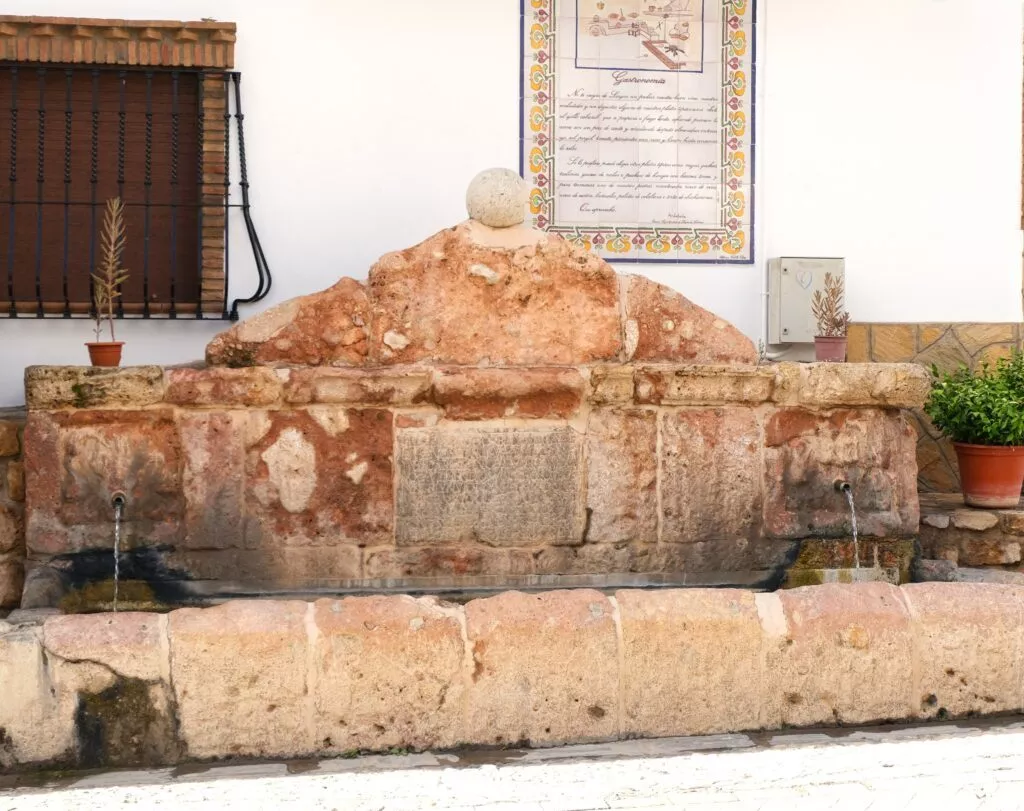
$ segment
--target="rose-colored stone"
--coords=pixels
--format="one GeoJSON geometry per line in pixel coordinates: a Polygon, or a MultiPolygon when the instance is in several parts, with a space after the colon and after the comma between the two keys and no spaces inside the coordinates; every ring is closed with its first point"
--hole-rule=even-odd
{"type": "Polygon", "coordinates": [[[110,545],[112,514],[111,497],[117,490],[126,494],[122,540],[127,550],[139,542],[155,545],[179,539],[184,503],[181,484],[182,449],[172,410],[166,409],[139,411],[88,410],[47,414],[31,412],[26,429],[27,529],[30,551],[52,554],[110,545]]]}
{"type": "Polygon", "coordinates": [[[561,365],[617,359],[621,346],[617,277],[609,264],[555,236],[536,235],[535,244],[504,248],[477,242],[469,223],[439,233],[411,249],[387,255],[370,270],[369,285],[374,310],[371,359],[387,364],[430,361],[473,366],[485,359],[492,365],[561,365]]]}
{"type": "Polygon", "coordinates": [[[179,415],[178,426],[185,458],[182,476],[182,489],[185,502],[185,531],[183,549],[207,549],[240,548],[244,547],[245,448],[244,444],[247,416],[244,412],[184,412],[179,415]]]}
{"type": "Polygon", "coordinates": [[[850,533],[850,518],[844,495],[834,489],[836,480],[850,483],[854,495],[859,530],[865,535],[882,537],[914,535],[918,530],[920,509],[917,496],[914,431],[901,413],[878,410],[845,410],[822,413],[797,409],[781,409],[771,414],[765,424],[765,532],[774,537],[804,537],[818,533],[837,535],[850,533]]]}
{"type": "Polygon", "coordinates": [[[756,537],[759,532],[761,505],[760,431],[755,414],[751,409],[727,408],[721,409],[666,411],[662,417],[662,468],[661,499],[663,507],[662,541],[682,543],[715,539],[742,539],[756,537]]]}
{"type": "Polygon", "coordinates": [[[211,365],[237,367],[259,365],[361,365],[366,358],[369,316],[369,306],[365,287],[359,282],[349,278],[344,278],[327,290],[287,301],[242,322],[217,336],[207,347],[206,358],[211,365]]]}
{"type": "Polygon", "coordinates": [[[236,369],[212,367],[205,369],[194,369],[184,368],[167,370],[165,401],[176,405],[199,406],[224,405],[251,406],[265,406],[274,404],[280,399],[282,387],[281,381],[273,370],[258,367],[236,369]]]}
{"type": "Polygon", "coordinates": [[[47,620],[44,627],[43,644],[48,654],[70,661],[93,661],[113,670],[121,676],[149,681],[169,681],[169,663],[165,641],[166,633],[166,616],[145,613],[121,612],[84,615],[57,616],[47,620]]]}
{"type": "Polygon", "coordinates": [[[636,399],[638,403],[666,405],[713,405],[746,404],[755,405],[766,402],[771,398],[775,383],[775,374],[771,369],[701,366],[670,368],[642,367],[636,371],[636,399]]]}
{"type": "Polygon", "coordinates": [[[462,741],[465,664],[461,609],[440,607],[433,599],[375,596],[318,601],[315,606],[316,641],[314,653],[315,738],[319,751],[334,754],[358,750],[385,750],[392,747],[453,747],[462,741]]]}
{"type": "Polygon", "coordinates": [[[627,337],[627,358],[639,361],[670,360],[700,364],[752,364],[756,362],[757,352],[752,341],[730,324],[694,304],[677,292],[641,276],[624,276],[623,283],[626,297],[624,330],[627,337]],[[631,333],[635,333],[635,349],[629,346],[631,333]]]}
{"type": "Polygon", "coordinates": [[[511,745],[528,740],[533,745],[608,739],[616,735],[618,727],[618,657],[612,603],[598,591],[578,590],[531,595],[513,592],[470,602],[464,608],[474,667],[469,688],[466,735],[469,741],[492,745],[511,745]]]}
{"type": "Polygon", "coordinates": [[[262,416],[263,426],[248,447],[245,485],[248,544],[268,548],[280,545],[330,546],[352,541],[379,541],[391,538],[393,520],[392,469],[392,415],[388,410],[346,409],[335,406],[312,406],[305,410],[271,412],[262,416]]]}
{"type": "Polygon", "coordinates": [[[314,712],[307,678],[309,659],[306,617],[307,603],[274,601],[233,601],[211,609],[182,609],[169,614],[171,670],[182,739],[191,758],[203,758],[233,756],[273,757],[310,755],[316,749],[310,722],[314,712]]]}
{"type": "Polygon", "coordinates": [[[25,375],[26,400],[29,410],[73,408],[142,407],[162,402],[165,372],[158,366],[109,368],[95,367],[57,367],[35,366],[26,368],[25,375]]]}
{"type": "Polygon", "coordinates": [[[13,501],[18,502],[23,502],[25,498],[24,464],[21,462],[16,462],[12,461],[7,464],[6,477],[6,484],[8,497],[13,501]]]}
{"type": "Polygon", "coordinates": [[[650,411],[627,409],[599,408],[591,413],[587,433],[587,490],[589,522],[586,538],[587,542],[657,542],[658,518],[657,469],[657,413],[650,411]]]}
{"type": "Polygon", "coordinates": [[[622,627],[622,692],[624,696],[623,734],[633,737],[656,737],[697,735],[760,728],[760,711],[765,700],[762,655],[762,629],[753,593],[742,591],[693,589],[660,591],[621,591],[616,593],[622,627]]]}
{"type": "Polygon", "coordinates": [[[433,387],[433,400],[443,408],[448,419],[473,420],[525,417],[555,419],[572,417],[578,410],[583,398],[584,380],[576,369],[518,369],[479,369],[441,370],[435,373],[433,387]]]}
{"type": "Polygon", "coordinates": [[[17,456],[20,452],[19,433],[19,423],[8,420],[0,420],[0,458],[17,456]]]}
{"type": "Polygon", "coordinates": [[[319,403],[331,404],[336,403],[374,405],[414,405],[428,401],[431,384],[431,373],[427,370],[386,368],[360,369],[311,368],[292,370],[285,388],[286,402],[298,404],[319,403]]]}
{"type": "Polygon", "coordinates": [[[1010,586],[951,583],[930,583],[904,586],[902,590],[912,615],[917,664],[917,692],[914,696],[913,714],[927,718],[1019,711],[1024,703],[1024,637],[1021,632],[1021,618],[1024,613],[1024,588],[1010,586]]]}
{"type": "Polygon", "coordinates": [[[834,723],[859,724],[909,717],[916,709],[913,657],[914,642],[911,618],[898,589],[888,584],[869,583],[852,586],[828,585],[777,592],[784,612],[784,621],[774,626],[767,622],[766,653],[767,699],[765,717],[786,726],[809,726],[834,723]]]}

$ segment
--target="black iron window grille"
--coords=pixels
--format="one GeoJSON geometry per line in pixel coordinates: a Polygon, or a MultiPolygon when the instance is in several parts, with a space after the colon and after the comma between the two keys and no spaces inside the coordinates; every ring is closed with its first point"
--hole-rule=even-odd
{"type": "Polygon", "coordinates": [[[237,319],[239,305],[258,302],[270,291],[271,274],[251,216],[239,72],[180,68],[0,64],[0,311],[11,317],[88,317],[92,315],[92,274],[96,269],[103,208],[109,197],[120,197],[125,207],[127,243],[122,263],[130,275],[122,287],[116,315],[121,318],[237,319]],[[241,220],[256,268],[255,291],[246,298],[229,299],[232,223],[241,220]]]}

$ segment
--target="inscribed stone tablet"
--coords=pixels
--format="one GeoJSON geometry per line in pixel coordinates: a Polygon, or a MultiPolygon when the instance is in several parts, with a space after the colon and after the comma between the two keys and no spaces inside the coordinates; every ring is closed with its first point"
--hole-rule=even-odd
{"type": "Polygon", "coordinates": [[[398,544],[449,543],[482,543],[493,546],[512,546],[581,542],[584,521],[582,444],[579,435],[570,428],[518,429],[487,429],[459,426],[399,431],[396,452],[397,482],[396,536],[398,544]]]}

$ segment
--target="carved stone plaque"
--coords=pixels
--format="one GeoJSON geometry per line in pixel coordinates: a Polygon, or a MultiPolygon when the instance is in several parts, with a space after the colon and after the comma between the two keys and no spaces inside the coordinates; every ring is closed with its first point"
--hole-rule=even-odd
{"type": "Polygon", "coordinates": [[[492,546],[517,546],[582,543],[584,520],[582,441],[572,428],[490,428],[459,426],[404,430],[397,434],[396,461],[397,472],[396,541],[401,545],[440,543],[481,543],[492,546]]]}

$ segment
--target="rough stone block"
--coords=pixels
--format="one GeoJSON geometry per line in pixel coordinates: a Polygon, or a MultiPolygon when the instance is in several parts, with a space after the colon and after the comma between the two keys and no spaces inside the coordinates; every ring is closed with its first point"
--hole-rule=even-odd
{"type": "Polygon", "coordinates": [[[443,546],[430,545],[421,547],[376,547],[363,550],[362,577],[372,580],[412,579],[435,583],[439,581],[456,582],[461,578],[470,578],[484,576],[490,578],[499,577],[512,573],[508,550],[490,548],[478,545],[456,546],[443,546]]]}
{"type": "Polygon", "coordinates": [[[381,541],[392,538],[392,413],[386,410],[352,409],[324,405],[297,411],[278,411],[251,417],[254,423],[247,453],[246,476],[247,544],[251,546],[285,545],[333,545],[356,541],[381,541]]]}
{"type": "Polygon", "coordinates": [[[24,548],[25,537],[23,521],[19,511],[12,507],[0,505],[0,553],[10,552],[24,548]]]}
{"type": "Polygon", "coordinates": [[[143,407],[161,403],[164,391],[164,370],[158,366],[125,367],[121,368],[32,366],[25,370],[26,403],[30,410],[76,408],[143,407]]]}
{"type": "Polygon", "coordinates": [[[411,249],[385,256],[369,271],[369,287],[374,307],[371,359],[386,364],[424,362],[474,366],[486,358],[491,365],[567,365],[617,359],[622,344],[618,300],[618,280],[611,267],[596,257],[555,236],[542,237],[533,244],[503,247],[478,241],[471,223],[443,231],[411,249]]]}
{"type": "Polygon", "coordinates": [[[0,609],[11,609],[18,608],[21,602],[24,579],[24,553],[20,551],[15,553],[0,554],[0,609]]]}
{"type": "Polygon", "coordinates": [[[732,325],[695,305],[676,291],[641,276],[624,276],[623,283],[625,294],[625,332],[627,336],[627,358],[638,361],[669,360],[699,364],[753,364],[757,357],[757,352],[752,342],[732,325]],[[631,332],[635,337],[635,346],[629,346],[631,332]]]}
{"type": "Polygon", "coordinates": [[[166,615],[131,612],[59,616],[48,619],[43,628],[43,645],[48,654],[73,662],[90,661],[111,669],[122,676],[149,682],[169,682],[169,662],[166,641],[166,615]]]}
{"type": "Polygon", "coordinates": [[[916,707],[913,659],[913,634],[910,615],[897,588],[880,582],[855,585],[828,585],[777,592],[784,612],[784,622],[766,637],[766,662],[769,705],[765,707],[766,718],[786,726],[809,726],[827,724],[861,724],[908,717],[916,707]]]}
{"type": "Polygon", "coordinates": [[[631,409],[600,408],[592,411],[587,432],[587,502],[590,519],[586,537],[587,542],[656,542],[658,531],[657,457],[657,416],[656,412],[631,409]]]}
{"type": "Polygon", "coordinates": [[[997,534],[992,537],[960,537],[958,545],[958,561],[961,566],[996,566],[1017,564],[1021,562],[1021,542],[1017,540],[1011,540],[997,534]]]}
{"type": "Polygon", "coordinates": [[[624,710],[622,734],[632,737],[658,737],[712,734],[761,727],[760,709],[765,699],[763,691],[762,632],[754,594],[745,591],[695,589],[660,591],[620,591],[615,594],[621,618],[624,710]]]}
{"type": "Polygon", "coordinates": [[[917,493],[914,431],[900,413],[872,409],[821,413],[796,409],[782,409],[770,415],[765,424],[766,459],[764,520],[766,532],[773,537],[806,537],[813,534],[850,535],[851,521],[845,497],[833,487],[838,479],[852,485],[859,529],[864,536],[890,537],[914,535],[918,530],[920,510],[917,493]]]}
{"type": "Polygon", "coordinates": [[[24,502],[25,496],[24,463],[11,461],[7,464],[6,477],[6,484],[8,497],[15,502],[24,502]]]}
{"type": "Polygon", "coordinates": [[[375,596],[318,601],[315,606],[316,641],[314,652],[313,692],[317,748],[322,752],[338,754],[361,749],[380,751],[393,747],[451,747],[462,741],[466,665],[460,608],[442,608],[432,599],[375,596]]]}
{"type": "Polygon", "coordinates": [[[167,555],[166,567],[178,577],[189,581],[176,584],[177,588],[186,590],[197,582],[206,581],[205,588],[228,594],[240,587],[263,590],[341,588],[360,577],[361,570],[360,549],[352,541],[350,545],[306,546],[271,544],[267,547],[227,549],[178,550],[167,555]]]}
{"type": "Polygon", "coordinates": [[[1024,511],[1008,511],[1001,514],[1001,524],[1003,532],[1009,535],[1016,536],[1024,536],[1024,511]]]}
{"type": "Polygon", "coordinates": [[[583,400],[584,381],[577,369],[482,369],[442,370],[434,373],[433,400],[443,407],[448,418],[458,420],[478,420],[508,418],[566,419],[576,414],[583,400]]]}
{"type": "Polygon", "coordinates": [[[140,543],[152,545],[176,542],[180,536],[184,503],[181,480],[182,450],[173,412],[169,408],[140,411],[95,410],[30,414],[26,430],[27,528],[30,551],[48,554],[111,546],[113,517],[111,496],[121,490],[127,495],[123,526],[126,550],[140,543]]]}
{"type": "Polygon", "coordinates": [[[805,364],[783,363],[774,366],[777,376],[774,399],[778,403],[788,405],[800,405],[810,408],[861,407],[897,408],[921,408],[929,395],[931,380],[927,369],[917,364],[855,363],[821,363],[805,364]]]}
{"type": "Polygon", "coordinates": [[[211,609],[180,609],[169,614],[171,672],[177,704],[181,737],[191,758],[236,756],[269,757],[310,755],[316,749],[311,722],[313,710],[307,679],[309,652],[306,622],[307,604],[299,602],[267,601],[234,601],[211,609]]]}
{"type": "Polygon", "coordinates": [[[662,538],[664,542],[680,543],[709,540],[753,538],[759,534],[761,502],[761,436],[755,413],[747,408],[665,411],[662,426],[662,494],[663,516],[662,538]]]}
{"type": "Polygon", "coordinates": [[[7,420],[0,420],[0,458],[11,457],[16,457],[20,453],[19,430],[20,427],[18,422],[7,420]]]}
{"type": "Polygon", "coordinates": [[[999,523],[999,517],[995,513],[979,510],[963,509],[954,511],[951,517],[952,525],[958,529],[982,532],[995,528],[999,523]]]}
{"type": "Polygon", "coordinates": [[[618,728],[618,657],[612,603],[598,591],[580,590],[529,595],[513,592],[470,602],[464,607],[474,667],[468,692],[466,739],[483,744],[505,746],[528,741],[533,745],[602,740],[616,736],[618,728]]]}
{"type": "Polygon", "coordinates": [[[918,675],[913,714],[925,718],[963,717],[972,714],[1019,712],[1024,703],[1024,629],[1021,620],[1024,610],[1024,587],[946,583],[926,583],[903,586],[902,591],[912,615],[918,675]]]}
{"type": "Polygon", "coordinates": [[[775,383],[775,374],[771,369],[716,367],[694,367],[671,368],[643,367],[636,371],[636,402],[665,405],[716,405],[743,404],[757,405],[771,399],[775,383]]]}
{"type": "Polygon", "coordinates": [[[589,400],[598,405],[621,404],[632,403],[634,395],[634,369],[630,366],[617,365],[613,366],[600,366],[592,368],[590,374],[590,391],[589,400]]]}
{"type": "Polygon", "coordinates": [[[171,404],[189,406],[266,406],[275,404],[281,399],[282,382],[273,370],[259,367],[234,369],[213,367],[205,369],[193,369],[187,368],[169,369],[166,373],[165,401],[171,404]]]}
{"type": "Polygon", "coordinates": [[[178,424],[184,455],[182,486],[185,503],[185,533],[182,547],[190,549],[218,549],[243,546],[244,538],[245,471],[245,449],[244,442],[249,416],[242,412],[204,412],[180,413],[178,424]]]}
{"type": "Polygon", "coordinates": [[[319,365],[356,366],[362,364],[367,354],[369,304],[364,284],[349,278],[344,278],[327,290],[284,302],[236,325],[219,335],[206,347],[206,362],[216,366],[242,367],[258,365],[319,365]]]}
{"type": "Polygon", "coordinates": [[[431,384],[431,374],[429,370],[417,370],[393,368],[377,368],[368,370],[324,368],[293,369],[285,389],[286,402],[297,404],[321,403],[325,404],[414,405],[425,402],[429,399],[431,384]]]}
{"type": "Polygon", "coordinates": [[[427,429],[409,429],[398,432],[396,446],[397,489],[396,537],[398,544],[415,545],[426,543],[480,543],[493,546],[521,546],[583,542],[584,518],[582,439],[572,428],[498,428],[458,425],[427,429]]]}

